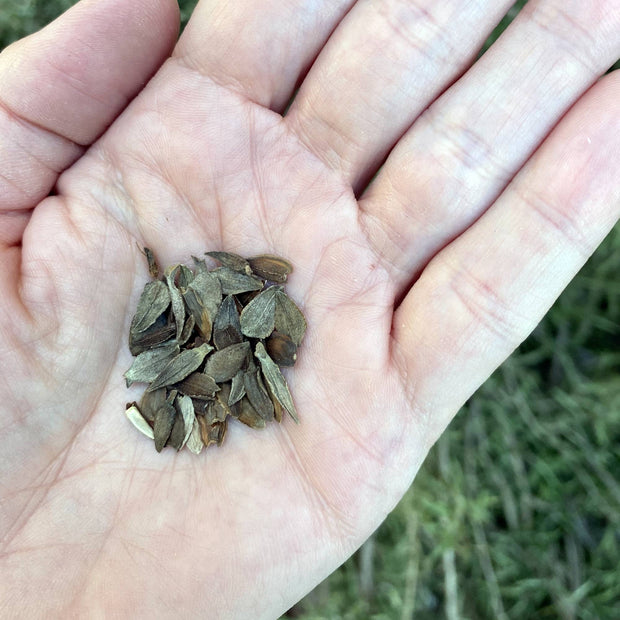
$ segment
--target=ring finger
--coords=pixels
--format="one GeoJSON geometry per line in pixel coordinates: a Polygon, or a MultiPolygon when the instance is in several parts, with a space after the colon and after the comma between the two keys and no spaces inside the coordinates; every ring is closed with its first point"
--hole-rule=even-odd
{"type": "Polygon", "coordinates": [[[360,203],[367,231],[377,252],[392,269],[403,290],[437,252],[469,227],[493,202],[561,118],[602,73],[616,60],[620,51],[620,5],[617,1],[585,2],[578,0],[531,0],[504,34],[478,62],[419,118],[393,151],[360,203]]]}
{"type": "Polygon", "coordinates": [[[427,105],[459,75],[472,60],[493,27],[511,4],[510,0],[473,2],[465,0],[403,2],[399,0],[385,0],[381,2],[359,1],[337,28],[306,78],[286,117],[287,121],[304,143],[330,166],[340,171],[358,192],[363,187],[392,146],[427,105]]]}

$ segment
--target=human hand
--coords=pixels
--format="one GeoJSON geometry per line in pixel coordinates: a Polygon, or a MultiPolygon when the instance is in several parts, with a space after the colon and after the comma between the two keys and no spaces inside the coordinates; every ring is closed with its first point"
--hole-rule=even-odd
{"type": "Polygon", "coordinates": [[[401,2],[365,3],[342,2],[280,3],[202,1],[174,52],[178,15],[172,1],[85,0],[46,30],[8,49],[0,58],[0,208],[2,489],[0,511],[0,616],[107,616],[270,618],[284,611],[358,547],[404,494],[428,450],[465,400],[530,331],[618,218],[619,81],[616,73],[589,87],[618,56],[620,36],[619,2],[532,2],[496,45],[450,88],[511,2],[424,2],[424,10],[401,2]],[[121,377],[132,361],[126,343],[130,317],[148,275],[138,247],[151,246],[163,265],[215,248],[247,255],[274,251],[296,266],[287,289],[304,310],[309,326],[295,370],[287,374],[302,424],[271,425],[259,433],[235,424],[222,447],[199,455],[154,450],[123,418],[124,403],[132,399],[121,377]],[[300,78],[306,77],[287,115],[281,115],[300,78]]]}

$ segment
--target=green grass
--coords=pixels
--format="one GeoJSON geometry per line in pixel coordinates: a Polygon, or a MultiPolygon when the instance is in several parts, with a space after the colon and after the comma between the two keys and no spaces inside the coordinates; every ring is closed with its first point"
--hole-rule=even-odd
{"type": "MultiPolygon", "coordinates": [[[[356,554],[289,612],[288,616],[308,620],[482,619],[552,619],[617,620],[620,616],[620,477],[620,234],[617,226],[526,342],[510,358],[469,401],[430,454],[409,492],[366,544],[356,554]]],[[[0,0],[0,47],[39,28],[71,4],[73,0],[0,0]]],[[[496,39],[525,2],[520,1],[492,34],[489,43],[496,39]]],[[[183,20],[187,20],[195,1],[181,2],[183,20]]]]}

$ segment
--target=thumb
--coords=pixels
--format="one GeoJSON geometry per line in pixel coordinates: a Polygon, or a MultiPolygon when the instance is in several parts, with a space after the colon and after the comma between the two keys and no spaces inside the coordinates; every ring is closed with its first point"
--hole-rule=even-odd
{"type": "Polygon", "coordinates": [[[126,106],[169,55],[178,35],[178,4],[172,0],[82,0],[43,30],[8,47],[0,55],[0,164],[0,250],[19,243],[31,209],[50,192],[59,174],[76,160],[87,146],[94,141],[126,106]]]}

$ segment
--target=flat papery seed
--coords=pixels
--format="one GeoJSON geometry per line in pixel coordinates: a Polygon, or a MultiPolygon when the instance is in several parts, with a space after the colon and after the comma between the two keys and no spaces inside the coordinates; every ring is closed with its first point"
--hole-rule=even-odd
{"type": "Polygon", "coordinates": [[[280,402],[277,397],[273,393],[268,383],[266,383],[266,388],[274,407],[274,417],[277,423],[282,423],[283,413],[284,410],[280,402]]]}
{"type": "Polygon", "coordinates": [[[241,400],[245,394],[244,379],[244,370],[239,370],[232,379],[230,392],[228,400],[228,405],[231,406],[241,400]]]}
{"type": "Polygon", "coordinates": [[[266,254],[249,258],[248,262],[254,274],[266,280],[281,283],[285,282],[288,276],[293,270],[291,263],[280,257],[273,255],[266,254]]]}
{"type": "Polygon", "coordinates": [[[231,387],[231,383],[227,382],[221,384],[221,391],[216,396],[214,403],[217,403],[217,409],[214,409],[215,419],[217,421],[225,421],[227,417],[232,414],[228,403],[231,387]]]}
{"type": "Polygon", "coordinates": [[[190,315],[186,320],[180,337],[179,344],[181,346],[186,344],[192,335],[194,330],[195,325],[195,321],[194,316],[190,315]]]}
{"type": "Polygon", "coordinates": [[[209,400],[215,397],[215,393],[221,389],[212,377],[201,372],[194,372],[182,381],[176,384],[175,387],[180,393],[190,397],[205,400],[209,400]]]}
{"type": "Polygon", "coordinates": [[[240,401],[238,401],[230,405],[229,404],[230,413],[231,417],[235,418],[239,418],[240,408],[240,401]]]}
{"type": "Polygon", "coordinates": [[[253,276],[237,272],[227,267],[220,267],[211,272],[220,280],[223,295],[235,295],[250,291],[261,290],[265,283],[260,279],[253,276]]]}
{"type": "Polygon", "coordinates": [[[185,433],[181,445],[181,450],[187,443],[191,434],[195,420],[194,406],[191,397],[180,394],[177,397],[175,404],[177,408],[177,412],[181,414],[184,424],[184,429],[185,433]]]}
{"type": "Polygon", "coordinates": [[[194,272],[185,265],[179,265],[177,283],[181,293],[188,288],[194,278],[194,272]]]}
{"type": "Polygon", "coordinates": [[[192,259],[194,264],[195,275],[197,275],[202,272],[208,272],[209,270],[205,260],[204,259],[200,259],[192,255],[192,259]]]}
{"type": "Polygon", "coordinates": [[[134,336],[144,331],[150,327],[168,307],[171,301],[169,291],[166,285],[160,281],[151,281],[146,284],[139,300],[136,312],[132,320],[130,331],[134,336]]]}
{"type": "Polygon", "coordinates": [[[210,400],[194,398],[192,400],[194,406],[195,414],[204,416],[206,412],[206,406],[210,400]]]}
{"type": "Polygon", "coordinates": [[[238,420],[250,427],[256,429],[265,428],[266,422],[258,413],[254,408],[247,397],[245,395],[238,404],[239,405],[236,416],[238,420]]]}
{"type": "Polygon", "coordinates": [[[302,312],[284,291],[280,288],[275,295],[275,330],[288,335],[298,347],[306,331],[306,321],[302,312]]]}
{"type": "Polygon", "coordinates": [[[176,341],[172,341],[140,353],[135,359],[130,368],[126,371],[124,375],[127,387],[130,387],[134,382],[149,383],[157,377],[163,368],[172,359],[179,354],[180,350],[176,341]]]}
{"type": "Polygon", "coordinates": [[[204,446],[204,444],[201,437],[200,426],[196,417],[193,422],[190,434],[186,444],[187,449],[196,454],[200,454],[204,446]]]}
{"type": "Polygon", "coordinates": [[[212,350],[211,346],[205,343],[198,347],[193,349],[184,350],[167,364],[147,389],[151,391],[180,382],[197,369],[202,363],[206,355],[212,350]]]}
{"type": "Polygon", "coordinates": [[[244,376],[244,384],[246,396],[256,411],[264,420],[269,421],[274,418],[274,409],[273,404],[260,378],[259,370],[252,372],[246,372],[244,376]]]}
{"type": "Polygon", "coordinates": [[[228,407],[228,402],[231,389],[231,384],[229,380],[228,382],[224,382],[220,384],[220,391],[216,394],[216,398],[226,404],[226,407],[228,407]]]}
{"type": "Polygon", "coordinates": [[[185,435],[185,423],[183,418],[177,409],[175,416],[172,428],[168,440],[165,444],[174,448],[178,451],[181,449],[185,435]]]}
{"type": "Polygon", "coordinates": [[[227,404],[218,398],[207,403],[205,418],[208,424],[212,424],[216,422],[221,422],[225,420],[228,415],[230,415],[230,410],[227,404]]]}
{"type": "Polygon", "coordinates": [[[188,312],[194,319],[194,324],[199,334],[207,341],[211,339],[212,318],[204,307],[198,295],[195,290],[190,288],[183,293],[183,298],[188,312]]]}
{"type": "Polygon", "coordinates": [[[247,305],[253,299],[260,294],[261,291],[251,291],[241,294],[235,295],[235,298],[238,303],[238,305],[241,309],[247,305]]]}
{"type": "Polygon", "coordinates": [[[140,411],[147,421],[153,423],[155,418],[156,411],[163,406],[166,401],[166,388],[161,388],[150,392],[146,390],[142,396],[139,405],[140,411]]]}
{"type": "Polygon", "coordinates": [[[273,332],[275,321],[275,295],[279,287],[273,286],[264,290],[247,304],[241,312],[240,321],[241,331],[245,336],[253,338],[265,338],[273,332]]]}
{"type": "Polygon", "coordinates": [[[231,380],[238,371],[243,367],[250,356],[251,351],[250,344],[247,340],[241,343],[232,345],[224,349],[210,354],[206,361],[204,373],[212,377],[218,383],[220,383],[231,380]]]}
{"type": "Polygon", "coordinates": [[[211,427],[210,436],[216,443],[218,447],[221,446],[225,438],[228,424],[226,419],[223,421],[214,423],[211,427]]]}
{"type": "Polygon", "coordinates": [[[154,439],[153,429],[151,427],[143,416],[138,408],[134,403],[126,409],[125,413],[127,417],[134,427],[142,433],[151,439],[154,439]]]}
{"type": "Polygon", "coordinates": [[[227,295],[222,302],[213,323],[213,342],[216,348],[221,350],[233,344],[237,344],[243,341],[240,324],[239,315],[234,297],[231,295],[227,295]]]}
{"type": "Polygon", "coordinates": [[[198,295],[205,308],[209,311],[210,315],[214,318],[221,303],[222,299],[222,290],[219,279],[214,276],[212,272],[202,272],[197,274],[190,286],[198,295]]]}
{"type": "Polygon", "coordinates": [[[165,317],[161,317],[161,325],[159,320],[153,325],[144,331],[136,334],[130,333],[129,344],[129,348],[132,355],[136,356],[145,351],[160,345],[168,341],[175,336],[176,330],[176,326],[166,324],[165,317]]]}
{"type": "Polygon", "coordinates": [[[205,254],[220,262],[224,266],[234,271],[251,275],[252,273],[250,266],[247,260],[237,254],[219,251],[212,251],[205,254]]]}
{"type": "Polygon", "coordinates": [[[227,425],[226,421],[222,422],[214,422],[213,424],[209,424],[204,418],[198,418],[201,430],[201,437],[206,447],[214,443],[221,445],[225,436],[227,425]]]}
{"type": "Polygon", "coordinates": [[[189,310],[195,318],[197,328],[206,340],[210,340],[212,326],[222,300],[222,290],[218,278],[208,271],[204,271],[197,274],[185,293],[184,298],[189,310]]]}
{"type": "Polygon", "coordinates": [[[199,424],[200,432],[201,439],[205,447],[208,447],[209,443],[210,443],[209,438],[209,426],[205,417],[206,416],[195,416],[199,424]]]}
{"type": "Polygon", "coordinates": [[[280,370],[273,360],[269,357],[262,343],[258,342],[255,348],[255,357],[259,360],[263,376],[272,394],[288,412],[295,422],[299,423],[297,412],[295,407],[287,384],[280,370]]]}
{"type": "Polygon", "coordinates": [[[176,337],[178,341],[180,339],[185,320],[185,306],[182,295],[177,286],[175,281],[177,272],[180,268],[180,264],[166,268],[165,277],[170,295],[173,315],[175,320],[176,328],[176,337]]]}
{"type": "Polygon", "coordinates": [[[167,401],[155,414],[154,427],[153,426],[155,446],[157,452],[161,452],[169,438],[173,427],[176,413],[174,406],[167,401]]]}

